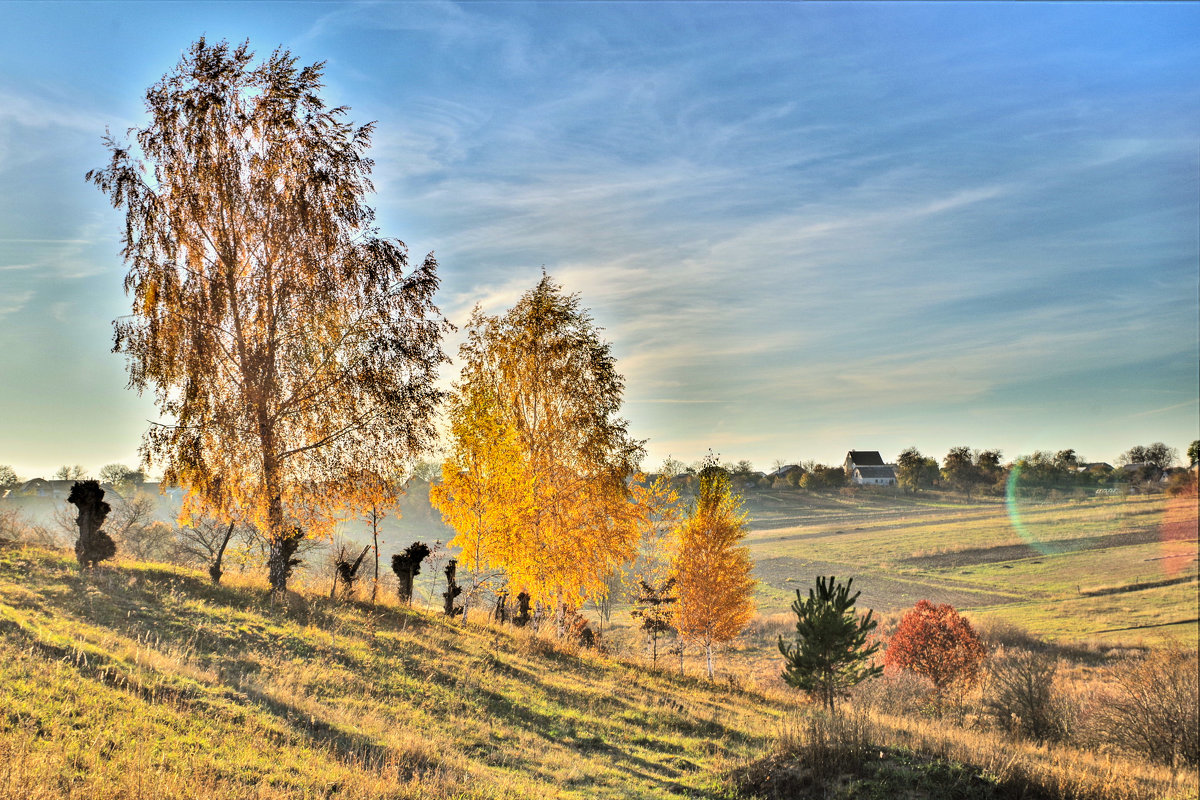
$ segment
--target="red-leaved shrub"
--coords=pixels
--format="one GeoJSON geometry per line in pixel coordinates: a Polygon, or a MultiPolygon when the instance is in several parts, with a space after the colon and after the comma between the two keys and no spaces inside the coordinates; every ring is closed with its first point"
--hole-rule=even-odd
{"type": "Polygon", "coordinates": [[[935,605],[927,600],[921,600],[902,619],[896,631],[888,642],[884,658],[885,667],[894,670],[908,670],[927,678],[934,684],[939,706],[947,689],[953,686],[965,687],[974,684],[979,677],[986,650],[970,623],[948,604],[935,605]]]}

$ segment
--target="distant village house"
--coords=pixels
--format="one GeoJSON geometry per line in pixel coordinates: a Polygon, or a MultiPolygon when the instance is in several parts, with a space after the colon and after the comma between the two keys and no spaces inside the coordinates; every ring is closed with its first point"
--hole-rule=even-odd
{"type": "Polygon", "coordinates": [[[888,486],[897,486],[897,478],[894,465],[886,464],[878,451],[849,451],[844,463],[844,467],[848,480],[857,485],[888,486]]]}

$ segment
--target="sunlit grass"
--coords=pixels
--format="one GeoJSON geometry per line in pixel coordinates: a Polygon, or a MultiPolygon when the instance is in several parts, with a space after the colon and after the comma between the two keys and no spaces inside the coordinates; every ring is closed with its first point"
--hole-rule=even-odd
{"type": "MultiPolygon", "coordinates": [[[[1196,623],[1164,625],[1196,616],[1195,582],[1117,592],[1129,583],[1195,574],[1195,541],[1144,540],[1162,517],[1163,501],[1059,503],[1031,510],[1025,517],[1053,539],[1097,542],[1097,537],[1142,531],[1143,541],[1099,540],[1099,547],[994,560],[996,548],[1021,544],[1002,506],[996,503],[907,504],[898,515],[877,498],[858,506],[843,498],[826,505],[836,522],[754,532],[755,559],[770,567],[773,580],[760,585],[760,618],[718,659],[718,682],[713,686],[692,676],[700,668],[694,651],[679,677],[677,657],[662,655],[657,673],[647,670],[627,607],[619,607],[605,639],[618,658],[580,650],[521,630],[491,626],[477,610],[468,624],[397,605],[384,591],[376,608],[363,603],[331,605],[319,574],[296,581],[302,590],[283,608],[268,603],[262,576],[232,572],[223,587],[192,570],[122,560],[82,577],[69,554],[10,546],[0,550],[0,797],[682,797],[723,796],[719,774],[764,753],[782,720],[806,705],[780,684],[776,637],[790,634],[795,618],[784,610],[817,569],[853,577],[887,622],[919,598],[951,600],[982,626],[1016,625],[1067,650],[1101,657],[1108,649],[1155,646],[1163,641],[1197,646],[1196,623]]],[[[1002,735],[915,717],[874,715],[880,743],[918,753],[920,763],[950,757],[993,772],[1018,750],[1041,781],[1069,789],[1065,796],[1151,797],[1175,778],[1146,777],[1153,789],[1070,794],[1098,769],[1095,755],[1061,746],[1053,753],[1011,747],[1002,735]]],[[[1089,659],[1064,669],[1085,696],[1093,679],[1089,659]]]]}
{"type": "MultiPolygon", "coordinates": [[[[855,576],[855,587],[863,591],[861,605],[883,613],[909,607],[918,599],[948,602],[981,617],[1019,624],[1050,638],[1108,636],[1108,629],[1152,625],[1196,618],[1196,584],[1184,582],[1106,600],[1082,596],[1095,588],[1188,578],[1198,572],[1194,516],[1180,526],[1177,512],[1162,495],[1079,499],[1042,503],[1018,503],[1019,528],[1003,503],[994,498],[971,503],[917,506],[898,495],[890,508],[873,494],[857,508],[842,501],[835,523],[814,515],[808,523],[753,531],[749,541],[760,571],[759,607],[767,615],[787,610],[797,589],[805,590],[817,573],[855,576]]],[[[1165,636],[1195,642],[1195,625],[1162,630],[1146,629],[1133,635],[1151,642],[1165,636]]]]}
{"type": "Polygon", "coordinates": [[[11,757],[8,772],[0,771],[0,796],[32,796],[71,797],[322,797],[332,792],[346,797],[664,797],[702,791],[716,760],[744,757],[764,745],[769,727],[793,704],[787,700],[644,670],[521,631],[449,622],[428,612],[357,604],[334,606],[319,598],[298,596],[286,610],[266,603],[262,586],[211,587],[194,571],[125,564],[82,578],[63,555],[34,550],[0,550],[0,744],[11,757]]]}

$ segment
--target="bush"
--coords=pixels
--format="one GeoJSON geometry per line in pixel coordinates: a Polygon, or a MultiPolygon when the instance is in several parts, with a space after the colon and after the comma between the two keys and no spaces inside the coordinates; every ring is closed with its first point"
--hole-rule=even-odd
{"type": "Polygon", "coordinates": [[[1200,766],[1200,753],[1198,708],[1200,704],[1197,651],[1180,647],[1156,652],[1137,658],[1123,660],[1112,671],[1113,688],[1100,704],[1097,724],[1102,738],[1112,745],[1139,753],[1155,761],[1170,766],[1200,766]]]}
{"type": "Polygon", "coordinates": [[[852,699],[856,706],[874,709],[893,715],[913,716],[928,712],[931,707],[931,698],[934,693],[933,685],[927,678],[908,671],[894,671],[863,682],[852,691],[852,699]]]}
{"type": "Polygon", "coordinates": [[[866,776],[873,756],[876,760],[881,752],[872,744],[876,732],[868,715],[856,712],[835,716],[818,712],[787,717],[781,723],[775,745],[770,753],[733,772],[731,776],[739,797],[746,795],[769,798],[831,797],[847,780],[866,776]]]}
{"type": "Polygon", "coordinates": [[[934,685],[938,707],[942,705],[947,690],[953,688],[964,689],[977,681],[985,654],[985,649],[970,623],[948,604],[935,605],[927,600],[920,600],[902,619],[894,635],[890,638],[884,659],[885,666],[891,669],[908,670],[928,678],[934,685]]]}
{"type": "Polygon", "coordinates": [[[1067,737],[1068,728],[1065,705],[1055,692],[1055,677],[1058,667],[1058,659],[1048,653],[1025,650],[1011,650],[992,659],[988,669],[984,697],[984,708],[998,725],[1012,734],[1019,734],[1039,742],[1059,741],[1067,737]]]}

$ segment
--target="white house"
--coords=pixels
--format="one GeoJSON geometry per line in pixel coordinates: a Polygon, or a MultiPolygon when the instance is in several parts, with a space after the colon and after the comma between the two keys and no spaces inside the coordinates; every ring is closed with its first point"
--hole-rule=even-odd
{"type": "Polygon", "coordinates": [[[897,486],[897,478],[894,465],[886,464],[878,451],[849,451],[844,464],[844,468],[848,478],[852,483],[860,485],[891,486],[897,486]]]}

